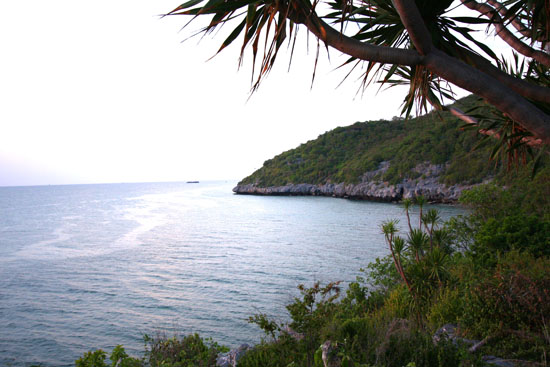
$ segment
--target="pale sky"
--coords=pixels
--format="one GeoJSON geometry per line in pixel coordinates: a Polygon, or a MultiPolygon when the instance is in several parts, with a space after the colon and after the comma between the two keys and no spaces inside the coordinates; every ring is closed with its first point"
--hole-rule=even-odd
{"type": "MultiPolygon", "coordinates": [[[[249,99],[251,75],[250,57],[238,71],[239,41],[208,62],[225,37],[185,40],[197,26],[180,30],[189,18],[157,16],[178,6],[182,0],[50,0],[2,0],[0,7],[0,186],[55,184],[241,179],[261,167],[264,161],[338,126],[350,125],[355,122],[397,116],[404,94],[393,90],[377,92],[376,85],[363,96],[355,96],[360,84],[353,79],[336,89],[346,71],[334,70],[346,59],[333,49],[330,62],[322,52],[314,86],[310,89],[315,53],[313,46],[307,54],[304,36],[296,49],[291,70],[287,73],[288,59],[284,54],[258,92],[249,99]]],[[[316,42],[310,37],[310,47],[316,42]]]]}

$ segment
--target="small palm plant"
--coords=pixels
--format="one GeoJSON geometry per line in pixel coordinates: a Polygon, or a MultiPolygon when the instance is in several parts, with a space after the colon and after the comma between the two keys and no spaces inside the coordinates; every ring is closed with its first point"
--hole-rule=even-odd
{"type": "Polygon", "coordinates": [[[448,256],[451,250],[448,245],[449,235],[444,229],[438,228],[441,218],[437,210],[431,208],[423,214],[423,207],[426,202],[423,196],[416,197],[415,203],[420,206],[419,215],[419,225],[416,229],[411,226],[411,219],[409,214],[412,204],[412,200],[406,199],[403,203],[407,217],[408,231],[406,239],[398,235],[397,220],[389,220],[382,223],[382,230],[397,272],[411,295],[413,302],[413,311],[416,315],[420,326],[422,327],[421,310],[432,297],[435,290],[441,287],[448,277],[448,256]]]}
{"type": "Polygon", "coordinates": [[[447,264],[448,266],[448,257],[444,250],[438,247],[435,247],[427,254],[426,259],[426,266],[429,271],[429,276],[431,280],[436,281],[439,287],[441,287],[443,283],[442,282],[446,277],[448,273],[447,264]]]}
{"type": "Polygon", "coordinates": [[[415,202],[419,207],[420,212],[419,213],[419,228],[423,227],[422,226],[423,207],[426,203],[426,198],[425,200],[424,196],[420,195],[415,198],[415,202]]]}
{"type": "Polygon", "coordinates": [[[400,237],[394,235],[398,232],[397,225],[399,220],[390,220],[382,223],[382,232],[384,233],[386,241],[388,245],[397,271],[409,290],[411,292],[411,287],[409,282],[404,272],[401,260],[402,253],[404,249],[405,245],[405,241],[400,237]]]}
{"type": "Polygon", "coordinates": [[[437,210],[433,209],[431,209],[423,215],[422,214],[421,219],[424,224],[424,227],[429,236],[430,248],[431,250],[433,247],[433,236],[434,226],[435,226],[439,223],[441,219],[437,210]]]}
{"type": "Polygon", "coordinates": [[[407,218],[408,225],[409,229],[409,231],[412,231],[412,227],[411,224],[409,211],[413,203],[411,199],[409,198],[407,198],[403,200],[402,203],[404,207],[407,218]]]}
{"type": "Polygon", "coordinates": [[[413,253],[417,263],[419,263],[421,257],[423,257],[426,246],[428,242],[428,237],[425,232],[423,232],[421,228],[416,228],[409,232],[408,237],[407,243],[409,244],[409,247],[412,252],[413,253]]]}

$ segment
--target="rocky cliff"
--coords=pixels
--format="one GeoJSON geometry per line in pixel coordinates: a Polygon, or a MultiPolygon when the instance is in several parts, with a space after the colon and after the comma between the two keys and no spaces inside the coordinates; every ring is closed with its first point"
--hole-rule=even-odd
{"type": "Polygon", "coordinates": [[[328,196],[344,198],[379,201],[394,202],[407,198],[412,198],[422,195],[430,202],[441,203],[452,203],[457,201],[462,191],[476,185],[457,184],[448,186],[440,182],[440,177],[446,167],[445,165],[436,165],[426,162],[417,165],[413,170],[420,174],[420,178],[412,179],[405,179],[395,185],[377,179],[389,168],[390,163],[385,161],[381,163],[377,170],[367,172],[362,175],[360,182],[355,184],[341,183],[332,183],[328,182],[324,184],[292,183],[283,186],[261,187],[256,184],[239,184],[232,190],[237,194],[301,196],[328,196]]]}

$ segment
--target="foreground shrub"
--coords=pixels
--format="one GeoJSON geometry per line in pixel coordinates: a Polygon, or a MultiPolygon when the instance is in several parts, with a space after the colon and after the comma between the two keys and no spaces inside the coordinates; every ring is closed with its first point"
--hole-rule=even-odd
{"type": "Polygon", "coordinates": [[[540,333],[548,326],[546,318],[550,313],[550,260],[546,258],[536,258],[530,253],[511,252],[499,259],[495,269],[471,288],[468,295],[465,299],[466,307],[470,312],[462,320],[465,325],[475,331],[476,335],[499,332],[503,332],[503,329],[516,330],[522,329],[540,333]]]}
{"type": "Polygon", "coordinates": [[[472,249],[479,254],[486,251],[493,251],[506,252],[512,250],[528,251],[538,257],[550,255],[550,221],[547,221],[534,215],[528,216],[524,214],[517,214],[499,218],[491,218],[482,224],[479,228],[475,237],[475,245],[472,249]]]}
{"type": "Polygon", "coordinates": [[[144,339],[146,343],[146,357],[150,366],[155,367],[206,367],[215,366],[218,353],[228,351],[228,349],[220,346],[210,339],[203,339],[197,333],[180,338],[174,337],[168,338],[164,335],[158,335],[152,338],[146,335],[144,339]]]}
{"type": "Polygon", "coordinates": [[[451,221],[455,243],[464,246],[464,250],[474,252],[477,256],[485,258],[495,258],[496,252],[506,252],[512,250],[518,250],[531,252],[536,256],[550,256],[550,184],[550,166],[539,172],[532,181],[526,169],[518,171],[513,179],[508,178],[503,183],[506,187],[491,184],[479,186],[464,192],[459,200],[471,209],[471,215],[455,219],[451,221]]]}
{"type": "Polygon", "coordinates": [[[282,334],[278,340],[270,343],[263,342],[247,352],[239,361],[238,366],[241,367],[270,367],[287,366],[294,362],[298,366],[308,366],[308,352],[304,344],[292,338],[287,334],[282,334]]]}
{"type": "Polygon", "coordinates": [[[428,311],[426,317],[431,330],[435,330],[441,326],[449,323],[454,324],[458,324],[465,311],[464,306],[463,297],[461,293],[458,289],[451,287],[447,287],[440,290],[439,294],[436,295],[431,306],[428,311]]]}
{"type": "Polygon", "coordinates": [[[466,352],[466,348],[455,345],[451,341],[444,340],[434,345],[431,335],[410,328],[404,320],[396,320],[389,325],[385,338],[380,344],[377,350],[376,357],[376,366],[395,366],[397,367],[406,366],[408,362],[413,362],[416,367],[426,366],[425,367],[435,366],[456,367],[465,365],[472,366],[481,366],[482,364],[478,357],[470,355],[466,352]]]}
{"type": "MultiPolygon", "coordinates": [[[[111,360],[111,366],[115,367],[139,367],[143,366],[143,361],[129,356],[121,345],[117,345],[114,349],[109,359],[111,360]]],[[[78,359],[75,363],[76,367],[107,367],[107,364],[105,363],[106,353],[100,349],[95,351],[90,351],[84,354],[84,356],[78,359]]]]}
{"type": "MultiPolygon", "coordinates": [[[[192,334],[181,338],[175,337],[169,338],[165,335],[160,333],[153,337],[146,335],[144,336],[145,346],[145,353],[142,359],[139,359],[128,356],[123,347],[119,345],[113,349],[110,358],[113,367],[215,367],[218,353],[227,352],[228,348],[221,346],[209,339],[203,339],[197,334],[192,334]]],[[[85,354],[75,362],[76,367],[108,367],[105,361],[107,355],[102,349],[94,351],[90,351],[85,354]]]]}

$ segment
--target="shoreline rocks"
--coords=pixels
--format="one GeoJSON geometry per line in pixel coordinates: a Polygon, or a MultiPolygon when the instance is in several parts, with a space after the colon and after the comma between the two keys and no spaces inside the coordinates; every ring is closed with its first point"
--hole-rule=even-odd
{"type": "Polygon", "coordinates": [[[236,367],[240,358],[249,350],[253,348],[247,344],[243,344],[236,348],[231,350],[227,353],[221,354],[218,357],[216,361],[216,367],[236,367]]]}
{"type": "Polygon", "coordinates": [[[407,198],[413,198],[421,195],[425,197],[428,202],[439,203],[455,203],[461,195],[462,191],[478,185],[457,184],[448,186],[438,181],[445,168],[445,165],[435,165],[425,162],[418,165],[413,169],[421,176],[416,179],[405,179],[397,184],[391,184],[387,182],[382,182],[376,179],[389,168],[389,162],[382,162],[377,170],[365,173],[358,184],[335,183],[316,184],[302,183],[296,184],[292,183],[282,186],[261,187],[256,184],[237,185],[233,190],[236,194],[281,196],[326,196],[353,199],[389,202],[397,202],[407,198]]]}

